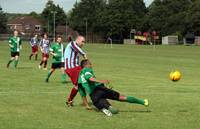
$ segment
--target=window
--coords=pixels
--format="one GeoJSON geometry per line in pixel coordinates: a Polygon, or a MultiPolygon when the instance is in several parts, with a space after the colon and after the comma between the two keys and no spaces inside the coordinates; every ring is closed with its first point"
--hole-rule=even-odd
{"type": "Polygon", "coordinates": [[[40,31],[41,27],[40,25],[35,25],[35,31],[40,31]]]}

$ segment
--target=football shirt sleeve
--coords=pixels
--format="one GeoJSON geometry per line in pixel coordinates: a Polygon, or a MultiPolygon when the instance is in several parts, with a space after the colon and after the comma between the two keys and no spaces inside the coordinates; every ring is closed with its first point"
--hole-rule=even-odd
{"type": "Polygon", "coordinates": [[[86,71],[84,75],[86,80],[89,80],[92,76],[93,78],[93,74],[89,71],[87,71],[87,73],[86,71]]]}

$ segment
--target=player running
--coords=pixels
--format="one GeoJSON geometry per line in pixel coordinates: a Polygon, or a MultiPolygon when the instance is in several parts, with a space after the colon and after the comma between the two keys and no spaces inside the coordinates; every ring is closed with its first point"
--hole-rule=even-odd
{"type": "Polygon", "coordinates": [[[38,36],[36,33],[33,38],[31,38],[30,44],[32,48],[32,52],[29,57],[29,60],[31,60],[31,58],[34,54],[35,56],[35,60],[37,60],[38,54],[38,36]]]}
{"type": "Polygon", "coordinates": [[[43,70],[47,70],[47,63],[49,56],[49,52],[50,42],[48,38],[48,34],[47,36],[46,32],[43,36],[42,40],[41,40],[39,45],[42,53],[42,60],[40,64],[39,63],[39,68],[40,70],[43,64],[44,64],[43,70]]]}
{"type": "Polygon", "coordinates": [[[52,63],[50,71],[48,73],[47,77],[45,81],[48,82],[50,77],[55,70],[55,69],[59,68],[61,71],[62,75],[61,77],[62,83],[66,83],[66,76],[64,68],[64,48],[62,42],[62,38],[61,36],[57,36],[56,42],[52,44],[49,50],[50,50],[50,54],[53,56],[52,61],[52,63]]]}
{"type": "Polygon", "coordinates": [[[9,68],[10,62],[11,64],[14,60],[14,66],[16,69],[17,66],[20,53],[20,50],[22,46],[21,45],[22,41],[21,43],[21,39],[22,38],[18,37],[18,32],[16,29],[14,32],[14,36],[9,39],[9,45],[11,53],[11,57],[8,63],[7,64],[7,68],[9,68]]]}
{"type": "Polygon", "coordinates": [[[81,71],[81,67],[79,63],[79,54],[84,57],[83,58],[87,59],[86,53],[81,49],[83,46],[85,42],[85,38],[82,36],[78,36],[76,40],[77,41],[72,41],[66,46],[64,54],[65,64],[65,72],[67,73],[71,80],[74,86],[72,89],[70,94],[66,101],[66,104],[69,106],[73,106],[73,99],[76,95],[78,91],[78,85],[77,81],[78,81],[79,72],[81,71]]]}
{"type": "MultiPolygon", "coordinates": [[[[96,79],[96,78],[93,71],[91,62],[88,60],[83,60],[81,63],[81,67],[83,68],[80,73],[78,80],[78,88],[79,92],[82,97],[86,97],[86,93],[89,94],[92,101],[95,107],[100,110],[105,114],[108,116],[112,116],[112,114],[115,114],[119,112],[111,106],[107,99],[117,100],[117,101],[133,103],[140,104],[145,106],[149,106],[149,103],[147,99],[139,99],[132,96],[126,96],[122,95],[118,92],[108,88],[103,85],[109,83],[109,81],[107,80],[100,80],[96,79]]],[[[88,106],[87,102],[84,101],[86,106],[87,104],[88,106]]]]}

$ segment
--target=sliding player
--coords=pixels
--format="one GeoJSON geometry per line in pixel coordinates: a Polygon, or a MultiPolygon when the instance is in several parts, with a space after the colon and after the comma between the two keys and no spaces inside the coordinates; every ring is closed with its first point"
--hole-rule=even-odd
{"type": "MultiPolygon", "coordinates": [[[[107,99],[115,100],[123,102],[126,102],[140,104],[145,106],[149,106],[149,103],[147,99],[139,99],[132,96],[126,96],[122,95],[118,92],[108,88],[103,85],[109,83],[109,81],[107,80],[100,80],[96,79],[96,78],[93,71],[91,62],[88,60],[83,60],[81,63],[81,67],[83,68],[80,73],[78,80],[78,87],[80,95],[84,98],[83,99],[86,97],[86,93],[89,94],[92,101],[95,107],[100,110],[108,116],[112,116],[112,114],[115,114],[119,112],[111,106],[107,99]]],[[[88,105],[87,102],[88,101],[84,101],[86,106],[88,105]]]]}

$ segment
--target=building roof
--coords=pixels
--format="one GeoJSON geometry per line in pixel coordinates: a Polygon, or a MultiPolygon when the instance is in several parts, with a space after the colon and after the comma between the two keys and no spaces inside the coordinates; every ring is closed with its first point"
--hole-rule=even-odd
{"type": "Polygon", "coordinates": [[[23,25],[26,24],[30,24],[41,25],[42,23],[42,21],[31,16],[19,16],[17,17],[16,17],[9,21],[8,22],[7,24],[9,25],[10,24],[19,24],[23,25]]]}

